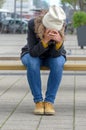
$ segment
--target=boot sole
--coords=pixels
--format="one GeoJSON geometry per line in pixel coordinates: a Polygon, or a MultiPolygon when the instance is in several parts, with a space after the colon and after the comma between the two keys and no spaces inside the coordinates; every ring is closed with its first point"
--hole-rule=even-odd
{"type": "Polygon", "coordinates": [[[43,114],[48,115],[55,115],[55,113],[53,112],[46,112],[43,114]]]}
{"type": "Polygon", "coordinates": [[[44,115],[44,112],[34,112],[35,115],[44,115]]]}

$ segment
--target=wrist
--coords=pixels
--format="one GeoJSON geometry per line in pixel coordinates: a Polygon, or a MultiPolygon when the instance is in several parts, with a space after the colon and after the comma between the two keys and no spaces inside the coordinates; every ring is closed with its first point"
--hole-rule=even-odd
{"type": "Polygon", "coordinates": [[[47,39],[42,39],[42,40],[46,45],[49,41],[47,39]]]}
{"type": "Polygon", "coordinates": [[[41,42],[44,48],[47,48],[48,46],[47,42],[43,40],[41,42]]]}
{"type": "Polygon", "coordinates": [[[56,42],[56,50],[57,50],[61,47],[63,43],[62,42],[58,42],[57,44],[56,42]]]}

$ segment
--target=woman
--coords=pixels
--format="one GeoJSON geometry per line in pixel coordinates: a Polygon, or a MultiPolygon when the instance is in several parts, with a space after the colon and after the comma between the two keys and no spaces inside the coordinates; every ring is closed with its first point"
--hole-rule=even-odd
{"type": "Polygon", "coordinates": [[[45,114],[54,115],[55,113],[55,111],[53,105],[58,89],[62,78],[63,67],[66,59],[66,52],[64,49],[63,43],[64,41],[64,21],[66,17],[64,12],[62,8],[60,7],[55,6],[51,6],[47,12],[48,13],[42,14],[42,15],[30,20],[28,24],[28,32],[27,45],[25,45],[22,49],[21,57],[22,63],[26,66],[27,70],[27,76],[28,82],[30,86],[31,91],[34,99],[33,99],[35,103],[35,108],[34,113],[37,114],[45,114]],[[43,99],[42,92],[41,83],[40,70],[40,66],[47,66],[50,68],[50,72],[47,85],[47,89],[45,95],[45,99],[43,99]]]}

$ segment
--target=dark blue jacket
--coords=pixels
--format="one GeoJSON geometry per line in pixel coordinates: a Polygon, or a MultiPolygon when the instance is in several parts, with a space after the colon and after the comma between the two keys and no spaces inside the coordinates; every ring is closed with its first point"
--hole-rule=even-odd
{"type": "Polygon", "coordinates": [[[66,52],[64,48],[63,43],[62,45],[57,51],[55,47],[54,41],[50,41],[49,46],[46,48],[44,48],[41,42],[41,41],[37,36],[34,30],[34,25],[35,27],[34,23],[34,19],[31,19],[28,23],[28,32],[27,36],[28,34],[27,40],[27,44],[22,48],[21,57],[25,54],[28,53],[33,57],[37,57],[44,58],[53,57],[51,58],[56,57],[57,57],[61,55],[63,55],[66,59],[66,52]]]}

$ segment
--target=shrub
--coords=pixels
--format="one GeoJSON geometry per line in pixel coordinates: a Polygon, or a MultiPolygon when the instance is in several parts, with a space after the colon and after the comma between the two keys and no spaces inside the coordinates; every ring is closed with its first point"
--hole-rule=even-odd
{"type": "Polygon", "coordinates": [[[86,13],[82,11],[77,11],[79,12],[75,12],[73,16],[73,25],[76,29],[77,28],[81,26],[86,25],[86,13]]]}

